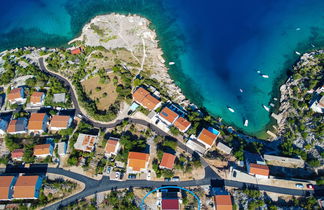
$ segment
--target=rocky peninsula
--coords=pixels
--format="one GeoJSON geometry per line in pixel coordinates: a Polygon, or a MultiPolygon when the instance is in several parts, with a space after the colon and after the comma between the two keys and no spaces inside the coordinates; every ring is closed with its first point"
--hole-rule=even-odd
{"type": "Polygon", "coordinates": [[[173,101],[182,105],[186,106],[190,103],[182,93],[181,90],[170,77],[163,56],[163,52],[159,45],[156,33],[153,29],[150,28],[150,21],[137,15],[131,15],[109,14],[95,17],[87,24],[83,27],[81,35],[77,38],[68,43],[72,44],[77,41],[81,41],[86,46],[96,47],[101,46],[110,51],[113,50],[124,49],[130,52],[130,56],[133,58],[132,65],[123,60],[122,64],[133,70],[138,70],[138,75],[142,71],[148,73],[150,78],[153,78],[159,81],[171,97],[173,101]]]}

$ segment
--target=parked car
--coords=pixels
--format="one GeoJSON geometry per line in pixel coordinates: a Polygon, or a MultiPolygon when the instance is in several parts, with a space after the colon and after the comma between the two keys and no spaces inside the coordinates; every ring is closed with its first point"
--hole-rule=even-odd
{"type": "Polygon", "coordinates": [[[166,178],[165,177],[164,181],[168,182],[172,180],[170,178],[166,178]]]}
{"type": "Polygon", "coordinates": [[[116,172],[116,179],[119,179],[120,177],[120,172],[116,172]]]}
{"type": "Polygon", "coordinates": [[[172,181],[180,181],[180,178],[178,176],[174,176],[172,179],[172,181]]]}
{"type": "Polygon", "coordinates": [[[128,179],[136,179],[136,175],[134,174],[129,174],[128,177],[128,179]]]}
{"type": "Polygon", "coordinates": [[[111,169],[110,165],[107,169],[107,173],[108,175],[111,171],[111,169]]]}
{"type": "Polygon", "coordinates": [[[299,183],[298,182],[295,186],[298,188],[303,188],[304,187],[303,184],[299,183]]]}
{"type": "Polygon", "coordinates": [[[312,184],[308,184],[306,185],[308,189],[314,189],[314,186],[312,184]]]}
{"type": "Polygon", "coordinates": [[[151,180],[151,171],[149,170],[147,174],[147,180],[151,180]]]}

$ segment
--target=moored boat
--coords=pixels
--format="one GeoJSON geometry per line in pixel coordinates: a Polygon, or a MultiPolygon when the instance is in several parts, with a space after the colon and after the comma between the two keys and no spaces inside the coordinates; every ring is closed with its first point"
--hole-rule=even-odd
{"type": "Polygon", "coordinates": [[[169,65],[174,65],[176,63],[174,62],[169,62],[169,65]]]}
{"type": "Polygon", "coordinates": [[[298,55],[301,55],[301,53],[297,51],[294,52],[298,55]]]}
{"type": "Polygon", "coordinates": [[[269,78],[269,75],[263,74],[260,75],[264,78],[269,78]]]}
{"type": "Polygon", "coordinates": [[[270,108],[264,105],[262,105],[265,110],[269,112],[270,110],[270,108]]]}
{"type": "Polygon", "coordinates": [[[227,105],[228,110],[233,113],[236,111],[232,108],[228,106],[227,105]]]}
{"type": "Polygon", "coordinates": [[[247,118],[244,122],[244,126],[247,127],[248,126],[248,122],[247,118]]]}

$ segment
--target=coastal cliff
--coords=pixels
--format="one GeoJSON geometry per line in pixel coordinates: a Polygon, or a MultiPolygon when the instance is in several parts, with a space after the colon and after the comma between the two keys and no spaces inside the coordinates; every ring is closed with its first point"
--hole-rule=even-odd
{"type": "Polygon", "coordinates": [[[323,113],[318,113],[312,110],[312,105],[317,98],[323,95],[322,91],[324,70],[323,72],[323,50],[319,50],[304,54],[293,68],[292,74],[280,88],[281,94],[279,112],[275,117],[277,119],[278,127],[278,135],[283,138],[283,143],[281,147],[282,151],[287,155],[298,155],[312,164],[316,167],[321,165],[323,161],[323,153],[322,149],[324,145],[324,129],[323,125],[324,121],[324,117],[323,113]],[[294,150],[293,147],[297,147],[294,150]]]}

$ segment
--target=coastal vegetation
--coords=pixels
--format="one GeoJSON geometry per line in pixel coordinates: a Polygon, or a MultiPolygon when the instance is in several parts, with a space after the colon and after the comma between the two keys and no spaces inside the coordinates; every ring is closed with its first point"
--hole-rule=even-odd
{"type": "Polygon", "coordinates": [[[285,118],[282,131],[280,132],[283,139],[280,149],[283,155],[292,156],[298,156],[307,161],[308,165],[312,167],[317,167],[322,164],[323,158],[321,155],[322,151],[321,149],[324,142],[324,123],[323,114],[315,112],[310,108],[316,94],[316,90],[324,84],[323,72],[324,57],[324,53],[319,51],[309,55],[308,54],[304,55],[306,57],[295,66],[291,76],[286,85],[288,90],[283,94],[285,106],[288,107],[285,112],[285,118]]]}

